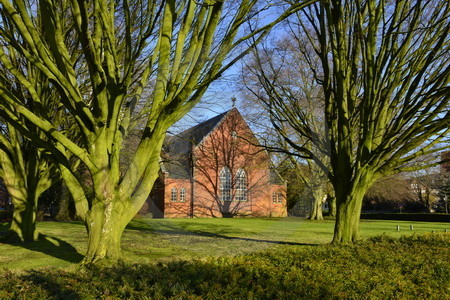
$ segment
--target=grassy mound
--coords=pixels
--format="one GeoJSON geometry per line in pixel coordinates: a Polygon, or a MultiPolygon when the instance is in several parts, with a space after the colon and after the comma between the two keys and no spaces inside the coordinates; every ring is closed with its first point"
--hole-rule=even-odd
{"type": "Polygon", "coordinates": [[[223,258],[207,258],[199,260],[177,260],[165,263],[147,264],[122,264],[104,268],[92,267],[76,272],[66,272],[59,269],[34,270],[19,274],[7,271],[0,275],[0,299],[126,299],[281,299],[317,298],[326,299],[334,298],[381,299],[391,298],[450,299],[450,255],[449,251],[450,234],[416,235],[395,239],[384,236],[379,236],[354,245],[337,246],[333,245],[309,246],[286,246],[257,253],[223,258]]]}

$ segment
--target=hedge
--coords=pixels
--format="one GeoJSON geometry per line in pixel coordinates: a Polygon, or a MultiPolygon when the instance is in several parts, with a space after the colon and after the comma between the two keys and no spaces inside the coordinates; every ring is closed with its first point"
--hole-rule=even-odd
{"type": "Polygon", "coordinates": [[[441,214],[419,213],[361,213],[361,219],[365,219],[388,220],[411,221],[436,222],[446,222],[450,223],[450,214],[441,214]]]}

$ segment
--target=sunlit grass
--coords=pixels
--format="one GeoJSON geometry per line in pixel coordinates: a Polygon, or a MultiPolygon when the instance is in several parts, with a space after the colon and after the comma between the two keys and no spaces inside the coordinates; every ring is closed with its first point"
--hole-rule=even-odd
{"type": "MultiPolygon", "coordinates": [[[[288,247],[293,248],[308,245],[325,244],[331,242],[334,228],[334,220],[310,221],[300,218],[253,218],[227,219],[137,219],[132,221],[125,231],[122,242],[123,253],[126,261],[144,263],[177,259],[186,259],[225,256],[232,256],[251,253],[279,247],[288,247]]],[[[86,250],[87,236],[83,224],[79,222],[40,222],[37,229],[46,238],[34,243],[16,244],[0,243],[0,257],[1,267],[16,270],[47,267],[51,266],[65,268],[71,267],[75,268],[86,250]]],[[[393,237],[418,233],[442,232],[446,229],[450,230],[450,223],[438,223],[391,221],[361,220],[361,239],[383,234],[393,237]],[[413,230],[409,229],[413,224],[413,230]],[[400,225],[400,231],[396,230],[400,225]]],[[[7,230],[7,224],[0,223],[0,231],[7,230]]]]}

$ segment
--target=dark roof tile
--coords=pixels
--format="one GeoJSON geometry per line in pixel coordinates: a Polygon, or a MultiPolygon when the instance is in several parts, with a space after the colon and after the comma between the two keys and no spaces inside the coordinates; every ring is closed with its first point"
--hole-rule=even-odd
{"type": "Polygon", "coordinates": [[[193,146],[198,145],[203,139],[206,136],[217,126],[228,112],[228,111],[203,122],[176,135],[166,137],[163,148],[163,161],[165,169],[168,173],[170,178],[179,179],[191,179],[191,171],[190,158],[193,146]]]}

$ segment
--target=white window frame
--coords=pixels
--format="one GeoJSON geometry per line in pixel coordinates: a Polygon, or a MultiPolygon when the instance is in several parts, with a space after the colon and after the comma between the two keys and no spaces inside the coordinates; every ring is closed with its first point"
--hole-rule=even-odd
{"type": "Polygon", "coordinates": [[[272,192],[272,203],[277,203],[277,197],[278,193],[276,192],[272,192]]]}
{"type": "Polygon", "coordinates": [[[171,202],[177,202],[178,200],[178,191],[176,187],[173,187],[171,190],[171,202]]]}
{"type": "Polygon", "coordinates": [[[238,201],[247,201],[247,177],[246,173],[244,169],[241,168],[237,170],[236,176],[235,191],[236,189],[235,199],[238,201]]]}
{"type": "Polygon", "coordinates": [[[278,201],[276,202],[281,203],[283,202],[283,193],[280,191],[279,190],[277,194],[277,199],[278,201]]]}
{"type": "Polygon", "coordinates": [[[186,190],[185,188],[181,188],[180,190],[179,197],[179,202],[185,202],[186,200],[186,190]]]}

